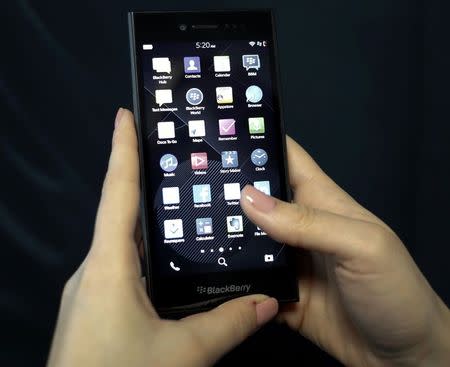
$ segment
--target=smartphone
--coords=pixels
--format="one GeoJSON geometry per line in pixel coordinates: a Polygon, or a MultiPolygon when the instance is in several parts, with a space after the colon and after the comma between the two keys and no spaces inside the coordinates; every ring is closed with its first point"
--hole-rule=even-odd
{"type": "Polygon", "coordinates": [[[282,120],[274,18],[270,10],[194,12],[129,12],[129,28],[135,115],[139,144],[142,197],[142,223],[145,247],[145,270],[149,295],[158,313],[165,317],[176,317],[209,309],[231,298],[254,293],[262,293],[275,297],[281,302],[298,301],[298,290],[293,259],[288,247],[274,241],[262,230],[248,220],[241,209],[239,201],[242,188],[247,184],[282,200],[290,200],[287,178],[285,135],[282,120]]]}

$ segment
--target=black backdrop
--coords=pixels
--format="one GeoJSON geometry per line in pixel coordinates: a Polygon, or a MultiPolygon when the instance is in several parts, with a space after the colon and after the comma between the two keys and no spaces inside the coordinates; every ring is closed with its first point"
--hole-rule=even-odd
{"type": "MultiPolygon", "coordinates": [[[[212,2],[204,0],[155,2],[137,0],[15,1],[1,3],[0,42],[0,160],[2,169],[0,211],[1,264],[0,321],[2,337],[0,366],[39,366],[45,363],[63,284],[86,254],[92,234],[93,223],[109,152],[114,115],[118,106],[132,107],[126,17],[128,9],[208,9],[212,2]]],[[[444,12],[437,3],[406,0],[339,1],[329,0],[301,1],[229,0],[227,7],[273,7],[277,10],[287,130],[311,153],[331,176],[358,200],[392,226],[404,241],[432,285],[448,305],[450,298],[447,265],[449,253],[447,233],[450,201],[449,136],[445,128],[448,123],[448,83],[444,75],[449,64],[444,12]]],[[[283,365],[292,360],[313,359],[312,365],[338,365],[301,337],[273,323],[221,361],[223,365],[234,365],[250,355],[259,364],[283,365]]]]}

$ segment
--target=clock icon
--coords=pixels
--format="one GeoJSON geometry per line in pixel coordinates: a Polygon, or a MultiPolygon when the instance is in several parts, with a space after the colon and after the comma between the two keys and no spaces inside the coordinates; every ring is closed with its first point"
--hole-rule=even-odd
{"type": "Polygon", "coordinates": [[[254,165],[255,164],[257,166],[263,166],[267,163],[268,159],[268,156],[265,150],[258,148],[259,149],[255,149],[251,154],[251,159],[254,165]]]}

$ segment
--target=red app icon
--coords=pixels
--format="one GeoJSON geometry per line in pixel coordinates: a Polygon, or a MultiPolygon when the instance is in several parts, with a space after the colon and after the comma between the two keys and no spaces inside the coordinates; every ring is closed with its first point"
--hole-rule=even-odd
{"type": "Polygon", "coordinates": [[[207,152],[203,152],[199,153],[191,153],[191,165],[193,170],[206,169],[208,168],[207,156],[207,152]]]}

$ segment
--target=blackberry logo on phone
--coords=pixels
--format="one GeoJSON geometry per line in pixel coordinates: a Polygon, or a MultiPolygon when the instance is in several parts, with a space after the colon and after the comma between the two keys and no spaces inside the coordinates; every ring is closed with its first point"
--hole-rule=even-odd
{"type": "Polygon", "coordinates": [[[298,301],[298,291],[290,250],[266,235],[246,217],[240,206],[240,192],[245,185],[252,184],[265,193],[286,201],[290,200],[286,176],[285,136],[280,108],[281,102],[273,19],[269,10],[231,12],[150,12],[129,14],[129,23],[134,101],[138,136],[143,200],[142,225],[145,236],[146,268],[149,294],[159,315],[179,317],[184,313],[207,308],[236,296],[253,292],[268,294],[283,302],[298,301]],[[206,28],[189,28],[189,32],[180,30],[180,24],[215,24],[219,26],[206,28]],[[224,27],[225,24],[246,24],[246,30],[224,27]]]}
{"type": "Polygon", "coordinates": [[[230,284],[231,285],[226,285],[218,287],[216,286],[198,286],[197,289],[197,293],[201,294],[205,294],[213,295],[231,293],[249,293],[251,288],[251,284],[244,284],[240,285],[230,284]]]}

